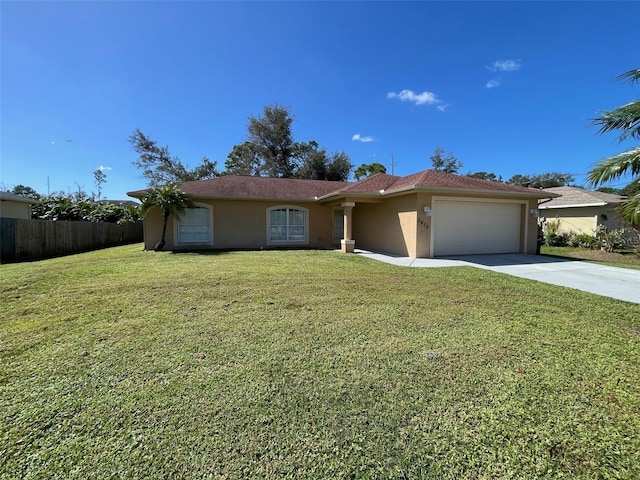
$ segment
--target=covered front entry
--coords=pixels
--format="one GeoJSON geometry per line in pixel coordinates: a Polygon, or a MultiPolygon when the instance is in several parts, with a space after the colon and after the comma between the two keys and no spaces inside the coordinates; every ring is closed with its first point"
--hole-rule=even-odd
{"type": "Polygon", "coordinates": [[[523,203],[492,201],[480,199],[466,199],[434,198],[432,208],[432,256],[479,254],[516,253],[526,250],[523,242],[526,236],[522,228],[522,221],[523,203]]]}

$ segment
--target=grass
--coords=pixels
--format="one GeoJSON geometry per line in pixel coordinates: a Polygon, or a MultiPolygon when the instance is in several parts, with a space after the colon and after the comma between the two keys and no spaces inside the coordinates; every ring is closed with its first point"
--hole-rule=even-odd
{"type": "Polygon", "coordinates": [[[422,478],[454,479],[534,478],[638,478],[640,442],[640,306],[474,268],[409,269],[379,263],[358,256],[316,251],[277,251],[198,254],[142,253],[140,244],[33,263],[0,265],[0,478],[96,479],[123,478],[422,478]]]}
{"type": "Polygon", "coordinates": [[[592,250],[575,247],[555,247],[541,246],[541,253],[547,255],[557,256],[584,260],[611,266],[635,269],[640,269],[640,253],[635,250],[622,250],[614,252],[607,252],[599,250],[592,250]]]}

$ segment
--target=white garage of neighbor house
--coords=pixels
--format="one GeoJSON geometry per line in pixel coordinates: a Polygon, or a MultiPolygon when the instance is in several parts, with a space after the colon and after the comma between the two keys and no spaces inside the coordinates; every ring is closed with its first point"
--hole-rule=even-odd
{"type": "MultiPolygon", "coordinates": [[[[557,196],[540,190],[477,179],[470,177],[427,170],[406,176],[397,176],[380,173],[354,183],[228,175],[212,179],[183,183],[180,187],[203,212],[198,215],[187,212],[180,218],[169,218],[165,248],[172,250],[262,248],[290,247],[297,248],[340,248],[345,252],[352,252],[355,248],[417,258],[465,254],[514,253],[536,253],[538,200],[557,196]],[[191,230],[200,232],[196,240],[184,234],[191,230]]],[[[163,222],[159,210],[151,210],[144,221],[145,248],[152,249],[160,240],[163,222]]],[[[148,190],[128,193],[141,200],[148,190]]]]}

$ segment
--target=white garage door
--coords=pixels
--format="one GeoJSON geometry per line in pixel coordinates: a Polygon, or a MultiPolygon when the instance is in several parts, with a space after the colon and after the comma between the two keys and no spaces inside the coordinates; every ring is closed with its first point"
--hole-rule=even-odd
{"type": "Polygon", "coordinates": [[[516,253],[520,251],[520,242],[521,204],[493,202],[439,200],[434,202],[433,217],[432,221],[434,246],[433,251],[433,256],[472,254],[510,253],[516,253]]]}

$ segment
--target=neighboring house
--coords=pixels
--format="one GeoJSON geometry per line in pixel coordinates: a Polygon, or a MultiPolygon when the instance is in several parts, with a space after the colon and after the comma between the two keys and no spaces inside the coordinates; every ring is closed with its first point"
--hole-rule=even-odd
{"type": "MultiPolygon", "coordinates": [[[[427,257],[463,254],[510,253],[536,253],[538,199],[556,196],[550,192],[427,170],[403,177],[380,173],[355,183],[225,175],[213,179],[182,183],[181,188],[195,203],[198,208],[186,210],[179,218],[170,218],[167,230],[166,248],[175,250],[196,249],[246,249],[288,247],[328,248],[340,246],[343,252],[352,252],[354,247],[412,257],[427,257]]],[[[155,208],[144,219],[145,248],[152,249],[161,238],[162,222],[161,212],[155,208]]],[[[127,193],[132,197],[143,199],[148,189],[127,193]]]]}
{"type": "Polygon", "coordinates": [[[540,216],[548,220],[559,220],[559,232],[564,233],[583,233],[593,235],[599,225],[603,225],[609,229],[617,229],[629,227],[620,217],[616,209],[627,197],[574,187],[563,186],[543,189],[545,191],[559,196],[548,200],[544,200],[539,203],[540,216]]]}
{"type": "Polygon", "coordinates": [[[0,191],[0,218],[8,218],[31,219],[31,206],[37,204],[41,203],[40,201],[7,192],[0,191]]]}

